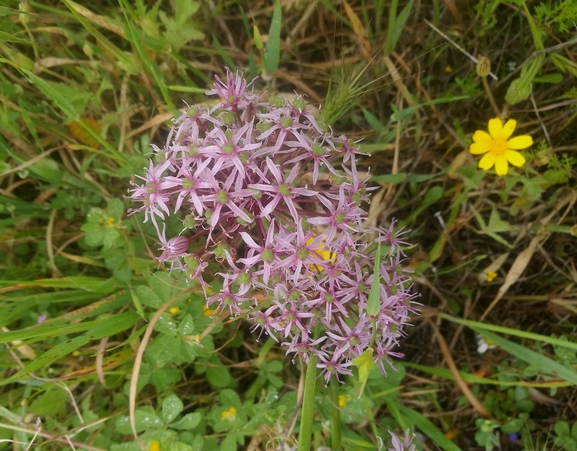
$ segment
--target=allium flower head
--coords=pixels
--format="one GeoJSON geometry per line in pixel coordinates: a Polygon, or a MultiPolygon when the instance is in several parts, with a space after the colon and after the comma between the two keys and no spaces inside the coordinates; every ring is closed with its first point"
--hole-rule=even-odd
{"type": "Polygon", "coordinates": [[[479,162],[479,169],[488,170],[495,166],[496,175],[506,175],[508,171],[508,164],[519,167],[525,163],[525,157],[516,151],[530,147],[533,143],[533,138],[529,135],[523,135],[512,138],[511,137],[516,127],[517,122],[512,119],[508,120],[504,125],[501,119],[496,118],[489,120],[488,127],[489,133],[481,130],[476,131],[473,136],[474,143],[470,145],[470,152],[475,155],[480,154],[485,154],[479,162]]]}
{"type": "Polygon", "coordinates": [[[411,310],[410,283],[402,263],[403,232],[395,232],[392,225],[387,229],[367,229],[363,224],[366,214],[361,205],[368,201],[367,175],[359,175],[356,165],[358,147],[344,136],[336,137],[318,118],[318,112],[297,95],[291,102],[275,95],[266,101],[251,89],[254,81],[247,83],[242,73],[227,71],[226,82],[217,77],[213,89],[206,94],[219,96],[221,101],[211,108],[191,107],[174,121],[174,127],[164,148],[153,146],[155,155],[139,184],[132,182],[130,197],[140,205],[129,213],[143,211],[156,227],[162,251],[159,260],[181,270],[205,289],[207,308],[236,315],[252,310],[253,331],[270,335],[287,346],[288,352],[307,360],[314,353],[326,379],[350,373],[353,359],[372,346],[374,359],[384,371],[384,363],[393,352],[411,310]],[[389,253],[380,261],[380,284],[381,304],[377,315],[370,319],[367,314],[367,299],[374,275],[374,252],[378,241],[389,253]],[[171,214],[181,219],[184,229],[178,236],[166,237],[164,222],[171,214]],[[219,266],[213,290],[205,278],[205,270],[210,263],[219,266]]]}

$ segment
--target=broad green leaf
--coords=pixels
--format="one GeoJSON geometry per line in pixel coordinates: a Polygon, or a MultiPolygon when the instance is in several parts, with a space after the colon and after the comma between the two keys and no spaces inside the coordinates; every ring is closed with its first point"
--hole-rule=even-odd
{"type": "MultiPolygon", "coordinates": [[[[171,336],[176,337],[177,333],[177,326],[175,318],[171,314],[167,313],[163,313],[158,319],[154,327],[155,330],[164,334],[171,336]]],[[[154,316],[155,312],[151,312],[150,317],[154,316]]]]}
{"type": "Polygon", "coordinates": [[[163,303],[171,299],[172,295],[173,288],[174,282],[170,276],[167,272],[159,271],[151,275],[148,280],[150,286],[159,297],[163,303]]]}
{"type": "Polygon", "coordinates": [[[150,382],[156,387],[159,392],[162,392],[174,386],[177,382],[181,380],[183,374],[181,370],[177,368],[169,367],[157,369],[151,373],[150,382]]]}
{"type": "Polygon", "coordinates": [[[165,303],[160,298],[156,292],[149,287],[145,285],[140,285],[135,290],[139,300],[143,305],[156,309],[160,308],[165,303]]]}
{"type": "Polygon", "coordinates": [[[189,335],[193,333],[194,331],[194,322],[192,317],[190,314],[186,314],[182,319],[178,327],[178,333],[182,335],[189,335]]]}
{"type": "Polygon", "coordinates": [[[229,389],[223,389],[219,394],[219,399],[222,405],[227,408],[231,407],[240,408],[242,404],[241,400],[237,392],[233,390],[229,389]]]}
{"type": "MultiPolygon", "coordinates": [[[[135,410],[135,427],[137,432],[147,431],[151,429],[161,429],[165,424],[161,419],[154,411],[151,407],[148,406],[144,407],[140,407],[135,410]]],[[[132,434],[132,429],[130,423],[130,419],[128,415],[120,417],[116,422],[115,427],[118,433],[125,434],[132,434]]]]}
{"type": "Polygon", "coordinates": [[[213,387],[220,388],[228,386],[231,382],[232,379],[229,372],[227,368],[223,366],[221,362],[217,360],[216,365],[207,367],[206,371],[206,375],[209,382],[213,387]]]}
{"type": "Polygon", "coordinates": [[[183,403],[177,395],[171,394],[162,402],[161,415],[166,425],[170,423],[182,412],[183,408],[183,403]]]}
{"type": "Polygon", "coordinates": [[[198,412],[194,412],[185,415],[182,419],[170,425],[171,428],[181,430],[188,430],[193,429],[199,425],[202,419],[202,414],[198,412]]]}
{"type": "Polygon", "coordinates": [[[152,342],[146,349],[145,354],[146,359],[152,363],[156,368],[160,368],[173,361],[179,350],[175,342],[175,337],[163,334],[162,334],[152,342]]]}

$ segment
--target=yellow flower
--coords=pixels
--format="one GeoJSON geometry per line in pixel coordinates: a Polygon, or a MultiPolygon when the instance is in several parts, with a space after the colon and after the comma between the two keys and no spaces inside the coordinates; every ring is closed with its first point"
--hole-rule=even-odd
{"type": "Polygon", "coordinates": [[[221,417],[222,419],[226,419],[226,418],[235,414],[236,413],[236,409],[234,407],[230,407],[228,410],[221,413],[221,417]]]}
{"type": "Polygon", "coordinates": [[[169,309],[169,312],[174,315],[176,314],[180,311],[179,307],[173,307],[169,309]]]}
{"type": "MultiPolygon", "coordinates": [[[[332,263],[334,263],[336,256],[324,247],[325,244],[323,240],[318,248],[314,251],[322,260],[329,261],[332,263]]],[[[319,265],[314,264],[309,266],[313,268],[317,267],[316,268],[320,273],[323,268],[319,265]]],[[[314,241],[315,237],[310,237],[306,242],[307,245],[309,245],[314,241]]]]}
{"type": "Polygon", "coordinates": [[[160,451],[160,444],[157,440],[153,440],[150,445],[149,447],[149,451],[160,451]]]}
{"type": "Polygon", "coordinates": [[[474,143],[470,145],[470,152],[475,155],[480,154],[485,154],[479,162],[479,169],[488,170],[494,166],[497,176],[506,175],[508,171],[508,163],[518,167],[522,166],[526,161],[522,154],[516,151],[530,147],[533,143],[532,137],[528,135],[522,135],[509,139],[516,127],[516,121],[512,119],[508,120],[504,125],[501,119],[495,118],[489,121],[488,127],[489,133],[481,130],[476,131],[473,136],[474,143]]]}
{"type": "Polygon", "coordinates": [[[494,271],[488,271],[486,277],[486,281],[489,283],[493,281],[496,278],[498,274],[494,271]]]}

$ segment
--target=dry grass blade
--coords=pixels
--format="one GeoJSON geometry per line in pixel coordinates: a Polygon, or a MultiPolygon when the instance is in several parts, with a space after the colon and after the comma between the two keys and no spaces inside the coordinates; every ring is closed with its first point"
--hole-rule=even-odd
{"type": "Polygon", "coordinates": [[[135,416],[136,404],[136,394],[139,374],[144,354],[145,351],[152,334],[155,326],[161,316],[170,306],[175,300],[171,299],[164,303],[156,312],[150,321],[147,327],[141,342],[136,352],[134,365],[130,381],[129,396],[129,413],[130,425],[135,439],[143,451],[147,448],[141,440],[136,430],[135,416]]]}
{"type": "Polygon", "coordinates": [[[444,338],[439,331],[436,325],[430,320],[429,324],[433,329],[439,345],[439,348],[443,356],[445,361],[451,372],[460,390],[478,414],[485,418],[492,418],[492,415],[488,412],[485,409],[469,388],[461,376],[457,367],[452,357],[448,346],[444,338]]]}

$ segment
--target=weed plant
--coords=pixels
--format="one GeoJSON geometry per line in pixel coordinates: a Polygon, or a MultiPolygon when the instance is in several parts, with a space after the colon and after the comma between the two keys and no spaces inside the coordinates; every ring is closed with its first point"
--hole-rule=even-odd
{"type": "Polygon", "coordinates": [[[380,450],[577,450],[576,383],[577,223],[576,38],[577,7],[573,0],[383,1],[95,1],[3,1],[0,12],[0,450],[56,449],[182,451],[287,449],[380,450]],[[219,141],[211,160],[173,168],[182,135],[219,141]],[[355,310],[317,310],[310,295],[328,280],[333,278],[324,303],[357,289],[355,310]],[[228,197],[242,182],[244,158],[225,159],[227,140],[256,153],[245,192],[235,191],[245,211],[228,197]],[[198,167],[203,190],[217,184],[227,192],[179,198],[175,186],[192,191],[180,178],[187,168],[198,167]],[[246,90],[259,112],[237,113],[240,98],[228,98],[227,66],[236,87],[256,79],[246,90]],[[287,274],[289,244],[297,238],[305,252],[298,257],[298,273],[287,274]],[[391,325],[382,326],[385,302],[396,296],[401,304],[391,325]],[[154,210],[151,194],[172,196],[166,209],[154,210]],[[292,313],[302,319],[299,335],[285,323],[292,313]],[[361,339],[339,346],[359,323],[361,339]],[[326,274],[353,263],[358,272],[326,274]],[[206,134],[191,131],[201,114],[206,134]],[[312,342],[297,342],[310,325],[312,342]],[[377,347],[386,334],[394,347],[377,347]],[[174,214],[183,205],[195,215],[174,214]],[[260,246],[278,238],[282,247],[260,246]],[[254,264],[243,276],[235,269],[254,264]]]}

